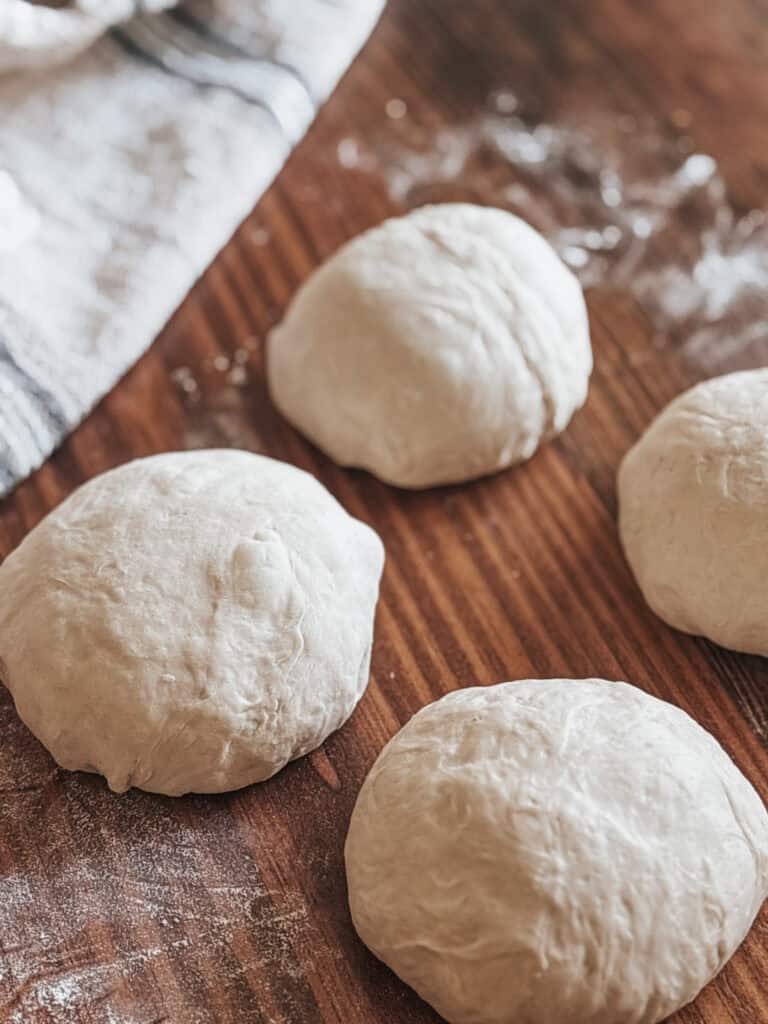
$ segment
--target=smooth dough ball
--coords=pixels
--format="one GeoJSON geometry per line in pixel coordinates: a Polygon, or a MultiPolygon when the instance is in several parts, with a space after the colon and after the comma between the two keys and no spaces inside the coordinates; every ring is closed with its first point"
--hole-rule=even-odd
{"type": "Polygon", "coordinates": [[[419,712],[383,750],[363,786],[354,810],[345,849],[351,913],[358,932],[370,949],[453,1024],[654,1024],[694,998],[742,942],[768,890],[768,815],[756,793],[715,740],[682,711],[625,683],[552,679],[524,681],[456,691],[419,712]]]}
{"type": "Polygon", "coordinates": [[[493,472],[533,455],[541,441],[560,433],[585,400],[592,363],[586,309],[579,284],[543,238],[523,221],[503,210],[463,204],[428,206],[389,221],[349,242],[311,276],[297,294],[285,318],[269,337],[268,380],[273,400],[285,417],[339,464],[366,468],[386,482],[413,489],[462,481],[493,472]]]}
{"type": "Polygon", "coordinates": [[[0,674],[13,695],[20,716],[63,768],[103,773],[115,792],[135,787],[168,795],[233,790],[270,777],[292,759],[314,749],[349,717],[368,681],[374,612],[383,560],[382,544],[372,529],[349,516],[317,480],[293,466],[241,451],[215,450],[165,454],[132,462],[86,483],[45,519],[0,566],[0,674]]]}
{"type": "Polygon", "coordinates": [[[716,377],[685,392],[665,408],[623,460],[618,476],[619,526],[625,554],[648,604],[659,616],[675,628],[706,637],[728,648],[768,656],[768,368],[716,377]]]}

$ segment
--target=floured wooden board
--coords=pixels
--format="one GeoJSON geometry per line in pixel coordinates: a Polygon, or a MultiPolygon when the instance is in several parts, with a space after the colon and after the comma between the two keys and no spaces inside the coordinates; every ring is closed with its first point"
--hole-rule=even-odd
{"type": "MultiPolygon", "coordinates": [[[[138,455],[184,446],[237,445],[289,460],[315,473],[350,510],[376,527],[388,549],[370,687],[352,720],[321,749],[265,784],[231,795],[170,800],[135,792],[115,797],[99,778],[60,772],[17,719],[7,694],[0,696],[0,1020],[18,1024],[251,1024],[423,1024],[438,1018],[356,941],[347,909],[341,848],[358,786],[386,739],[422,704],[457,686],[530,676],[600,676],[626,679],[684,707],[723,742],[764,798],[768,800],[768,664],[672,632],[646,609],[623,561],[616,534],[614,476],[619,459],[659,408],[685,386],[714,373],[768,363],[768,252],[764,219],[768,109],[768,28],[759,3],[562,2],[557,4],[391,0],[384,22],[274,187],[201,282],[152,350],[45,468],[0,507],[0,553],[8,552],[49,508],[92,474],[138,455]],[[302,278],[345,239],[389,214],[429,200],[493,202],[519,212],[547,234],[587,284],[596,362],[589,402],[564,435],[523,466],[468,486],[409,495],[332,465],[281,421],[265,395],[262,340],[302,278]]],[[[760,1024],[768,1019],[768,914],[763,913],[750,937],[720,978],[674,1020],[680,1024],[760,1024]]]]}

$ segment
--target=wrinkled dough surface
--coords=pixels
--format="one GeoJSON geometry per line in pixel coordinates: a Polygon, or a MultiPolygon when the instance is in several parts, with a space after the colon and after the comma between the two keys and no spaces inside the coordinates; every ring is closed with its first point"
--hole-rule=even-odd
{"type": "Polygon", "coordinates": [[[715,740],[682,711],[622,682],[557,680],[531,680],[456,691],[419,712],[385,747],[362,787],[352,817],[345,850],[350,905],[356,929],[369,948],[453,1024],[654,1024],[693,998],[739,946],[765,896],[768,883],[768,816],[757,794],[715,740]]]}
{"type": "Polygon", "coordinates": [[[230,450],[172,453],[135,461],[86,483],[36,527],[0,567],[0,662],[20,716],[64,768],[101,772],[116,792],[132,786],[172,795],[234,789],[271,776],[288,761],[316,747],[349,716],[367,684],[374,613],[384,549],[373,530],[349,516],[316,479],[294,467],[261,456],[230,450]]]}
{"type": "Polygon", "coordinates": [[[620,535],[627,559],[648,603],[659,616],[677,629],[706,637],[728,648],[768,656],[768,368],[731,374],[704,382],[679,396],[663,410],[623,460],[618,477],[620,535]]]}
{"type": "Polygon", "coordinates": [[[400,218],[391,219],[346,244],[307,280],[295,297],[283,322],[271,332],[268,345],[268,379],[273,400],[286,417],[338,463],[366,468],[387,482],[413,488],[460,481],[496,471],[532,455],[541,441],[562,431],[585,399],[592,362],[586,311],[579,283],[537,231],[506,211],[464,204],[426,206],[400,218]]]}

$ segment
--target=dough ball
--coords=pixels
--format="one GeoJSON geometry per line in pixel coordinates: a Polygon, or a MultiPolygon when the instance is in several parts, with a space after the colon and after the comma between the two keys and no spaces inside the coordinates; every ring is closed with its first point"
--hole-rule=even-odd
{"type": "Polygon", "coordinates": [[[657,418],[624,459],[618,477],[620,535],[627,558],[648,604],[667,623],[688,633],[702,635],[728,648],[768,656],[768,368],[716,377],[680,395],[657,418]]]}
{"type": "Polygon", "coordinates": [[[505,211],[466,204],[427,205],[404,217],[389,220],[348,243],[312,275],[297,294],[284,320],[269,337],[268,378],[273,401],[287,418],[339,464],[365,468],[389,483],[412,489],[462,481],[493,472],[533,455],[540,442],[562,431],[586,397],[592,359],[585,306],[579,283],[541,236],[524,222],[505,211]]]}
{"type": "Polygon", "coordinates": [[[103,773],[115,792],[135,787],[171,795],[232,790],[269,777],[291,760],[315,748],[348,718],[367,685],[375,605],[384,552],[376,533],[347,514],[316,479],[294,467],[243,451],[216,450],[166,454],[135,461],[86,483],[36,527],[0,567],[0,672],[24,721],[63,768],[103,773]]]}
{"type": "Polygon", "coordinates": [[[361,789],[345,846],[351,912],[358,932],[370,949],[453,1024],[653,1024],[691,1000],[721,968],[745,936],[768,890],[768,815],[754,790],[713,738],[682,711],[624,683],[552,679],[527,681],[456,691],[419,712],[384,749],[361,789]]]}

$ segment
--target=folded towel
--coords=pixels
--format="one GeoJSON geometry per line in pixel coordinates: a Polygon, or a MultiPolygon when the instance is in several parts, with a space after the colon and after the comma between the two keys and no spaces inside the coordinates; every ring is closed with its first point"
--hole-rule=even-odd
{"type": "Polygon", "coordinates": [[[0,7],[0,496],[38,466],[145,350],[196,279],[264,191],[372,29],[384,0],[183,0],[81,0],[61,10],[31,6],[23,0],[2,0],[0,7]]]}

